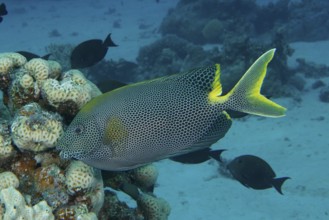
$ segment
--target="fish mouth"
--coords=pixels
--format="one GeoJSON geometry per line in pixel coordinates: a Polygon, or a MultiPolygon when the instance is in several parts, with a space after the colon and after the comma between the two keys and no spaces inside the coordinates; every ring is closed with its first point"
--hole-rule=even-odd
{"type": "Polygon", "coordinates": [[[84,158],[87,155],[85,155],[80,152],[71,152],[65,151],[58,147],[55,148],[60,151],[59,154],[60,158],[63,159],[67,160],[72,159],[80,160],[84,158]]]}
{"type": "Polygon", "coordinates": [[[56,150],[59,151],[59,155],[61,159],[71,159],[73,155],[72,156],[72,151],[70,154],[69,152],[71,151],[65,151],[66,147],[63,143],[57,143],[56,146],[56,150]]]}
{"type": "Polygon", "coordinates": [[[62,150],[61,150],[59,154],[60,158],[65,159],[71,159],[72,157],[70,154],[62,150]]]}

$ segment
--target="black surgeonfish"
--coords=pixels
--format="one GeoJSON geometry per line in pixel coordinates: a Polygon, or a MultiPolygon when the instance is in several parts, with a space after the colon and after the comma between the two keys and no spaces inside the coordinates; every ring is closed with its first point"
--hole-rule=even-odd
{"type": "Polygon", "coordinates": [[[290,179],[290,177],[286,177],[276,178],[276,174],[268,163],[262,159],[256,156],[250,155],[244,155],[237,157],[228,163],[226,166],[229,171],[233,177],[237,180],[243,185],[249,188],[249,187],[257,190],[266,189],[273,187],[281,194],[283,194],[281,188],[286,179],[290,179]]]}
{"type": "Polygon", "coordinates": [[[34,58],[41,58],[45,60],[48,60],[50,55],[52,54],[47,54],[43,56],[42,57],[33,53],[32,53],[25,51],[18,51],[15,53],[18,53],[24,56],[27,60],[28,61],[34,58]]]}
{"type": "Polygon", "coordinates": [[[94,39],[85,41],[81,43],[73,49],[70,59],[71,63],[71,68],[84,68],[92,66],[102,60],[105,56],[108,50],[108,47],[116,47],[117,45],[112,41],[111,36],[111,32],[103,42],[101,39],[94,39]]]}
{"type": "Polygon", "coordinates": [[[99,88],[102,93],[108,92],[121,87],[128,85],[127,83],[119,82],[121,81],[111,80],[105,80],[103,81],[102,81],[96,84],[98,88],[99,88]]]}
{"type": "Polygon", "coordinates": [[[206,148],[204,149],[186,154],[176,156],[169,158],[172,160],[176,162],[178,162],[186,164],[198,164],[207,161],[212,158],[220,162],[221,162],[221,158],[220,156],[223,151],[225,151],[225,149],[215,150],[211,150],[211,148],[206,148]]]}
{"type": "Polygon", "coordinates": [[[0,6],[0,24],[2,22],[3,18],[2,17],[8,14],[7,10],[6,9],[6,5],[3,3],[1,3],[0,6]]]}

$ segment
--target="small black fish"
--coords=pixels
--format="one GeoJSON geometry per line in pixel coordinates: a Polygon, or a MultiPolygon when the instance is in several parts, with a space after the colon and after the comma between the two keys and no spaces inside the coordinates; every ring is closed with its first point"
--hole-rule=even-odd
{"type": "Polygon", "coordinates": [[[41,57],[38,55],[25,51],[18,51],[15,53],[18,53],[24,56],[27,60],[28,61],[34,58],[41,58],[45,60],[48,60],[50,55],[52,54],[47,54],[41,57]]]}
{"type": "Polygon", "coordinates": [[[227,168],[235,179],[239,181],[244,186],[259,190],[262,189],[267,189],[273,187],[281,194],[283,194],[281,189],[282,185],[285,181],[291,177],[287,177],[275,178],[276,174],[267,162],[260,158],[256,156],[250,155],[243,155],[238,157],[237,157],[231,161],[227,164],[227,168]]]}
{"type": "Polygon", "coordinates": [[[96,83],[96,85],[100,90],[103,93],[108,92],[121,87],[128,85],[128,84],[118,81],[114,80],[105,80],[103,81],[102,81],[98,83],[96,83]]]}
{"type": "Polygon", "coordinates": [[[73,49],[70,59],[71,63],[71,67],[75,69],[78,68],[84,68],[92,66],[102,60],[105,56],[108,50],[108,47],[116,47],[117,45],[113,42],[111,38],[111,34],[109,34],[105,40],[104,43],[102,40],[98,39],[94,39],[85,41],[81,43],[73,49]]]}
{"type": "Polygon", "coordinates": [[[232,110],[228,110],[226,111],[230,116],[232,118],[241,118],[249,115],[246,113],[236,111],[232,110]]]}
{"type": "Polygon", "coordinates": [[[1,3],[0,6],[0,23],[1,23],[3,19],[2,16],[4,16],[8,14],[7,10],[6,9],[6,5],[3,3],[1,3]]]}
{"type": "Polygon", "coordinates": [[[221,162],[221,158],[220,156],[223,151],[226,151],[224,150],[211,150],[210,148],[206,148],[204,149],[186,154],[176,156],[169,158],[172,160],[176,162],[178,162],[186,164],[198,164],[207,161],[212,158],[220,162],[221,162]]]}
{"type": "Polygon", "coordinates": [[[121,191],[125,193],[135,200],[138,201],[139,198],[141,194],[137,186],[133,184],[127,182],[123,182],[119,187],[121,191]]]}

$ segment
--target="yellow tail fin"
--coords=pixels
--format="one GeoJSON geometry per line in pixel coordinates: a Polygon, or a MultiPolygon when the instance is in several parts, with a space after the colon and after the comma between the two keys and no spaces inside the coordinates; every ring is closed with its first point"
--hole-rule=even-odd
{"type": "Polygon", "coordinates": [[[258,58],[253,64],[229,93],[224,96],[219,96],[217,102],[224,104],[229,109],[233,110],[247,113],[257,115],[269,117],[280,117],[285,115],[285,108],[268,99],[264,96],[260,94],[260,90],[266,73],[268,63],[272,60],[276,49],[271,49],[258,58]]]}

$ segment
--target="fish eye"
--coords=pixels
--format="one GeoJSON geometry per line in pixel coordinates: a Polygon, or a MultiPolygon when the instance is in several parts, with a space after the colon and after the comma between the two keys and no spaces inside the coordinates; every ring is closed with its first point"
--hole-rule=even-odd
{"type": "Polygon", "coordinates": [[[74,130],[74,132],[78,135],[82,134],[82,133],[84,129],[85,128],[81,125],[78,125],[74,130]]]}

